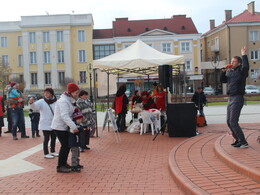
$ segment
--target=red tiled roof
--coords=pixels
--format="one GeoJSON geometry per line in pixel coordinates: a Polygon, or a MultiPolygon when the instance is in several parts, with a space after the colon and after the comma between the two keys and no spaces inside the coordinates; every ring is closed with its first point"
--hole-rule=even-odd
{"type": "Polygon", "coordinates": [[[175,15],[171,18],[167,19],[141,20],[128,20],[128,18],[117,18],[116,21],[113,21],[113,29],[95,29],[93,33],[93,38],[96,39],[108,38],[126,36],[136,36],[155,29],[158,29],[178,34],[197,34],[198,32],[191,18],[187,18],[186,15],[175,15]]]}
{"type": "Polygon", "coordinates": [[[111,29],[94,29],[93,32],[93,39],[100,39],[109,38],[113,38],[113,30],[111,29]]]}
{"type": "Polygon", "coordinates": [[[201,36],[203,36],[208,34],[213,31],[214,31],[219,28],[225,25],[226,24],[238,23],[253,22],[260,22],[260,12],[256,12],[253,14],[251,13],[247,10],[245,10],[245,11],[236,16],[225,22],[221,24],[213,29],[208,31],[201,36]]]}
{"type": "Polygon", "coordinates": [[[159,29],[170,32],[178,34],[197,34],[198,32],[191,18],[187,18],[186,15],[181,15],[177,16],[173,16],[172,18],[166,19],[143,20],[134,20],[130,21],[126,18],[122,19],[116,19],[116,21],[113,21],[114,37],[125,36],[136,36],[144,33],[151,30],[155,29],[159,29]]]}

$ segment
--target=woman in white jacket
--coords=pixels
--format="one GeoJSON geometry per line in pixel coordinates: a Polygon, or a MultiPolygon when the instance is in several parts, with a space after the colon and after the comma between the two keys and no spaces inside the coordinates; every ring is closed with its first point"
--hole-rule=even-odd
{"type": "Polygon", "coordinates": [[[71,171],[70,166],[68,166],[67,161],[70,148],[69,149],[68,141],[69,133],[68,129],[69,127],[70,131],[75,133],[78,132],[77,126],[76,125],[72,120],[72,115],[74,111],[75,103],[79,93],[79,87],[74,83],[69,83],[67,86],[67,91],[62,94],[60,98],[57,102],[54,113],[54,116],[51,127],[53,129],[61,144],[61,147],[59,153],[59,157],[57,169],[57,172],[67,173],[71,171]]]}
{"type": "Polygon", "coordinates": [[[58,156],[58,153],[55,152],[56,135],[55,134],[51,127],[51,125],[54,115],[54,111],[57,99],[52,88],[46,88],[44,91],[44,98],[39,100],[35,102],[33,97],[31,97],[29,101],[30,107],[33,110],[39,110],[40,114],[39,129],[42,130],[44,136],[43,149],[44,153],[44,157],[50,159],[55,157],[53,156],[58,156]],[[48,146],[49,140],[51,137],[50,147],[51,145],[50,152],[52,153],[49,153],[48,146]]]}

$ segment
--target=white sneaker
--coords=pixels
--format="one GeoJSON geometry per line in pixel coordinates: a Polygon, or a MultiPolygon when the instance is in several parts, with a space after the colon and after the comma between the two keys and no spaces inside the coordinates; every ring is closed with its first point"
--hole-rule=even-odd
{"type": "Polygon", "coordinates": [[[59,154],[55,152],[54,152],[50,154],[53,156],[56,157],[60,156],[59,155],[59,154]]]}
{"type": "Polygon", "coordinates": [[[48,154],[44,156],[45,158],[52,159],[55,157],[50,154],[48,154]]]}

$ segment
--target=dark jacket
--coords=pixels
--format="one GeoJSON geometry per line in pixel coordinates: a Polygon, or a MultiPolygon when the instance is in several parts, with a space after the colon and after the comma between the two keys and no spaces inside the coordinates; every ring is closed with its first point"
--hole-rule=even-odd
{"type": "Polygon", "coordinates": [[[222,72],[220,80],[223,83],[227,83],[227,94],[231,96],[239,95],[243,95],[245,94],[245,90],[246,78],[248,77],[249,65],[247,55],[243,55],[242,58],[242,65],[239,66],[234,69],[229,69],[225,72],[222,72]]]}
{"type": "Polygon", "coordinates": [[[69,141],[69,147],[78,147],[80,146],[79,137],[79,132],[83,132],[84,128],[83,126],[79,125],[77,125],[77,129],[80,131],[77,133],[73,133],[69,132],[69,138],[68,143],[69,141]]]}
{"type": "Polygon", "coordinates": [[[200,110],[207,102],[207,100],[205,95],[204,92],[198,93],[199,92],[195,92],[193,96],[191,101],[195,103],[195,104],[200,110]]]}

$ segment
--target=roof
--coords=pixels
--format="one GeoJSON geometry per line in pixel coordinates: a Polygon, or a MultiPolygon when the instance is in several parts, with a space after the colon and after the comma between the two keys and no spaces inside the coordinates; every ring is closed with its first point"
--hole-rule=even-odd
{"type": "Polygon", "coordinates": [[[229,20],[225,22],[224,22],[218,26],[213,29],[210,30],[203,34],[202,36],[204,36],[218,29],[227,24],[242,23],[259,22],[260,22],[260,12],[256,12],[253,14],[247,10],[245,10],[245,11],[241,13],[236,16],[235,16],[229,20]]]}
{"type": "Polygon", "coordinates": [[[97,38],[109,38],[113,37],[132,36],[137,36],[139,35],[155,29],[159,29],[165,31],[177,34],[198,34],[198,32],[191,18],[187,17],[185,16],[187,15],[174,15],[172,18],[164,19],[139,20],[128,20],[128,18],[117,18],[116,21],[113,21],[113,29],[108,29],[94,30],[94,36],[93,34],[94,39],[97,38]],[[112,35],[109,33],[113,33],[112,35]]]}
{"type": "Polygon", "coordinates": [[[111,29],[94,29],[93,32],[93,39],[100,39],[104,38],[102,39],[107,38],[113,38],[113,30],[111,29]]]}

